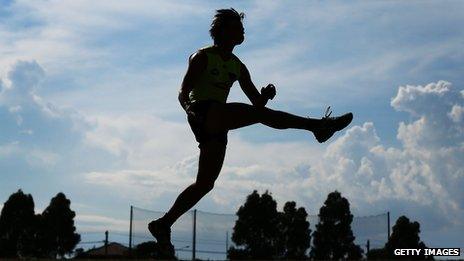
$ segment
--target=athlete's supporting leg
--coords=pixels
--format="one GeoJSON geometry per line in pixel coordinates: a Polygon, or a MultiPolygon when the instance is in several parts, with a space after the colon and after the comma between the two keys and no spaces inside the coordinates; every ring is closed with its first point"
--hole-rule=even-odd
{"type": "Polygon", "coordinates": [[[199,166],[196,181],[188,187],[180,194],[171,208],[161,219],[166,225],[170,226],[183,214],[191,208],[205,195],[212,189],[222,167],[226,150],[226,145],[216,141],[212,141],[201,144],[199,160],[199,166]]]}
{"type": "Polygon", "coordinates": [[[228,103],[224,104],[214,103],[208,113],[207,117],[206,129],[211,132],[215,132],[223,130],[231,130],[251,125],[257,123],[261,123],[273,128],[280,129],[284,129],[291,128],[308,130],[312,131],[316,129],[320,126],[320,120],[302,117],[281,111],[274,110],[264,107],[258,107],[243,103],[228,103]]]}

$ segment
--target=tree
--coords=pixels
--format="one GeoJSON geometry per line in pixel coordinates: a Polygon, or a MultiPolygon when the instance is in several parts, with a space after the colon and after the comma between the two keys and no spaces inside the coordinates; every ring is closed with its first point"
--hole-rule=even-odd
{"type": "Polygon", "coordinates": [[[146,241],[148,242],[144,242],[137,245],[135,247],[133,255],[138,258],[151,258],[155,256],[155,253],[157,249],[157,244],[153,241],[146,241]]]}
{"type": "MultiPolygon", "coordinates": [[[[393,227],[391,236],[390,236],[388,241],[385,245],[384,250],[384,255],[387,255],[386,258],[391,259],[411,259],[411,256],[394,256],[394,250],[398,248],[408,248],[423,249],[427,246],[421,241],[419,236],[420,230],[420,225],[417,221],[412,222],[405,216],[400,216],[393,227]]],[[[421,251],[421,255],[413,257],[416,259],[425,259],[427,258],[423,255],[424,251],[421,251]]],[[[426,259],[433,259],[433,257],[430,257],[426,259]]]]}
{"type": "Polygon", "coordinates": [[[292,201],[286,203],[281,214],[281,220],[280,218],[282,232],[284,243],[285,251],[283,257],[289,259],[302,259],[306,258],[306,251],[310,246],[311,235],[310,237],[311,230],[309,228],[310,223],[306,220],[308,215],[304,208],[300,207],[301,208],[296,209],[296,203],[292,201]]]}
{"type": "Polygon", "coordinates": [[[0,216],[0,257],[25,257],[33,255],[35,250],[36,220],[34,213],[34,202],[32,196],[29,194],[24,194],[21,189],[12,194],[4,204],[0,216]]]}
{"type": "Polygon", "coordinates": [[[277,210],[277,203],[267,191],[261,197],[256,190],[248,196],[244,205],[240,207],[237,213],[238,218],[235,224],[232,236],[232,240],[239,248],[232,247],[228,252],[229,259],[270,259],[280,257],[283,252],[283,242],[279,228],[279,214],[277,210]]]}
{"type": "Polygon", "coordinates": [[[370,260],[386,260],[388,256],[387,252],[386,252],[385,248],[381,248],[377,249],[371,249],[367,254],[367,259],[370,260]]]}
{"type": "Polygon", "coordinates": [[[41,246],[42,252],[45,256],[53,258],[58,257],[56,256],[62,257],[66,254],[70,254],[80,240],[80,234],[75,233],[76,229],[74,223],[75,212],[70,209],[70,200],[62,193],[58,193],[55,197],[51,199],[49,206],[45,209],[40,217],[41,231],[40,229],[41,246]]]}
{"type": "Polygon", "coordinates": [[[166,259],[175,260],[177,259],[171,256],[167,257],[166,256],[162,251],[163,249],[154,241],[146,241],[148,242],[143,242],[135,246],[135,247],[132,254],[134,258],[141,259],[151,258],[158,259],[166,259]]]}
{"type": "Polygon", "coordinates": [[[313,248],[311,249],[310,256],[315,259],[361,259],[363,250],[359,246],[354,244],[354,240],[355,238],[351,229],[351,225],[353,218],[349,208],[349,203],[347,199],[342,197],[338,191],[335,191],[329,194],[324,204],[321,208],[319,214],[319,222],[316,226],[316,230],[313,234],[313,248]]]}

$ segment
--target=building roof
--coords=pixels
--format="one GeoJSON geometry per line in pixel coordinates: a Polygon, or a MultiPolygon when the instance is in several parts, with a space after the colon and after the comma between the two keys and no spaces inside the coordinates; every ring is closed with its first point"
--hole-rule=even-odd
{"type": "MultiPolygon", "coordinates": [[[[129,250],[129,248],[121,244],[114,242],[108,243],[106,256],[107,255],[114,256],[122,255],[126,255],[129,250]]],[[[87,251],[86,250],[86,255],[89,256],[104,256],[105,254],[105,247],[103,244],[103,246],[96,248],[91,249],[87,251]]]]}

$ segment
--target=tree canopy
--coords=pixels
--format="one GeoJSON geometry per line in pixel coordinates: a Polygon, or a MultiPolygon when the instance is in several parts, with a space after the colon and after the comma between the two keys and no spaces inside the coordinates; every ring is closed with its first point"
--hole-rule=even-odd
{"type": "Polygon", "coordinates": [[[51,201],[48,207],[40,214],[34,214],[34,202],[31,194],[24,194],[21,189],[12,194],[4,204],[0,216],[0,257],[18,258],[33,257],[45,257],[52,258],[61,257],[72,252],[74,248],[80,240],[80,235],[75,233],[76,229],[74,223],[75,212],[70,209],[70,200],[62,193],[58,193],[51,201]]]}
{"type": "MultiPolygon", "coordinates": [[[[392,233],[383,249],[375,249],[371,251],[368,256],[371,259],[412,259],[412,256],[398,256],[394,255],[394,250],[399,248],[404,249],[423,249],[427,246],[421,241],[419,236],[420,232],[420,225],[417,221],[412,222],[405,216],[400,216],[397,220],[395,224],[392,229],[392,233]]],[[[417,256],[414,256],[414,259],[433,259],[433,257],[427,257],[423,255],[423,251],[421,251],[421,255],[417,256]]]]}
{"type": "Polygon", "coordinates": [[[235,224],[232,239],[239,248],[231,247],[228,252],[229,259],[278,259],[282,258],[297,259],[302,259],[307,258],[305,254],[310,245],[310,234],[309,223],[307,220],[307,213],[303,207],[296,208],[296,202],[286,202],[282,213],[277,210],[277,203],[267,191],[260,196],[255,189],[247,198],[245,203],[239,209],[237,213],[238,218],[235,224]]]}
{"type": "Polygon", "coordinates": [[[55,197],[51,199],[49,206],[44,210],[41,216],[41,234],[43,246],[46,256],[51,257],[56,257],[57,255],[61,257],[72,252],[75,247],[80,240],[80,234],[75,233],[76,229],[74,222],[75,212],[70,209],[70,200],[62,193],[58,193],[55,197]]]}
{"type": "Polygon", "coordinates": [[[0,216],[0,257],[25,257],[34,255],[36,220],[34,213],[34,202],[32,196],[29,194],[24,194],[21,189],[12,194],[4,204],[0,216]]]}
{"type": "Polygon", "coordinates": [[[277,203],[267,191],[263,195],[259,195],[256,190],[248,196],[244,205],[240,207],[237,213],[238,218],[233,229],[232,240],[244,249],[232,249],[228,254],[232,258],[244,255],[246,257],[252,259],[264,259],[273,258],[282,254],[283,250],[283,244],[279,229],[279,215],[277,209],[277,203]]]}
{"type": "Polygon", "coordinates": [[[351,224],[354,216],[351,214],[348,200],[342,196],[337,190],[329,194],[324,204],[320,209],[319,215],[319,222],[316,226],[316,230],[313,234],[313,246],[310,253],[310,256],[315,259],[361,259],[363,251],[360,246],[354,244],[355,238],[351,229],[351,224]]]}
{"type": "Polygon", "coordinates": [[[309,223],[307,220],[308,215],[305,209],[301,207],[297,209],[295,201],[291,201],[286,203],[281,214],[281,223],[282,235],[284,242],[284,258],[291,259],[302,259],[306,258],[306,252],[310,245],[311,236],[310,235],[311,231],[309,228],[309,223]]]}

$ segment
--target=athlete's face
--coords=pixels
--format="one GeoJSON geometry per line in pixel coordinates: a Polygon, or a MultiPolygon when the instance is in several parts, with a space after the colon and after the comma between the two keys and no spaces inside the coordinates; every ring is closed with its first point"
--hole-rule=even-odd
{"type": "Polygon", "coordinates": [[[228,23],[227,30],[226,30],[228,35],[227,36],[231,42],[235,45],[237,45],[241,44],[244,40],[244,28],[242,22],[238,20],[233,20],[228,23]]]}

